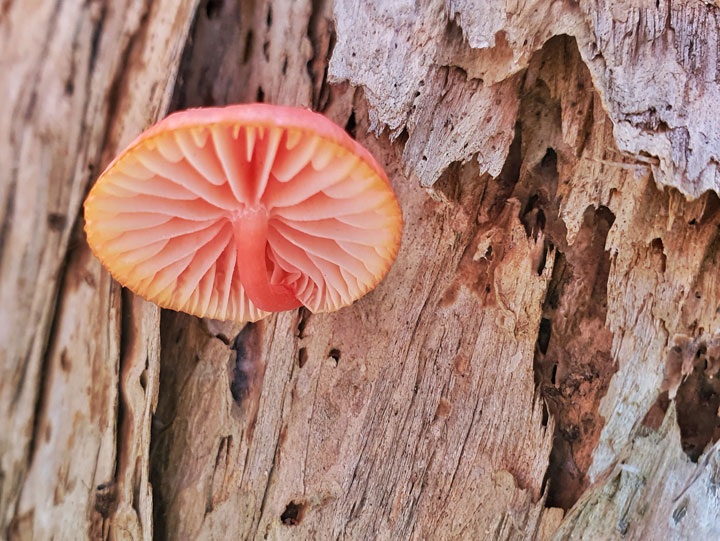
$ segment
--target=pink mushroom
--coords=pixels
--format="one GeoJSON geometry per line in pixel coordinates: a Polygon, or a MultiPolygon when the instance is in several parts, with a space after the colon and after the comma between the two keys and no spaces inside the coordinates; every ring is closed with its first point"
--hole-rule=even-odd
{"type": "Polygon", "coordinates": [[[251,104],[189,110],[172,114],[139,136],[105,169],[85,201],[86,234],[91,249],[118,282],[144,298],[166,308],[223,320],[254,321],[274,312],[305,306],[313,312],[333,311],[350,304],[376,286],[389,269],[399,249],[402,221],[399,205],[385,173],[368,151],[327,118],[308,110],[264,104],[251,104]]]}

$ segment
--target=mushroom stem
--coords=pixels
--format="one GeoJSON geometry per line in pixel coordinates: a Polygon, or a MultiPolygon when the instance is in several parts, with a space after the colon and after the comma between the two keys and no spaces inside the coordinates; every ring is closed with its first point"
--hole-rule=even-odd
{"type": "Polygon", "coordinates": [[[246,293],[255,306],[262,310],[271,312],[288,310],[300,307],[301,303],[290,289],[283,285],[270,283],[266,252],[267,243],[268,221],[267,211],[263,208],[253,207],[246,207],[240,211],[236,211],[232,217],[232,221],[238,256],[238,264],[237,268],[240,280],[246,293]]]}

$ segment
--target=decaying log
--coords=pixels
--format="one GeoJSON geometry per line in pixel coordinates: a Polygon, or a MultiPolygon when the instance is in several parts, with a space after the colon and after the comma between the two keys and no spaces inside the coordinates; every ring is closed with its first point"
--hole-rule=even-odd
{"type": "Polygon", "coordinates": [[[0,3],[1,137],[0,325],[0,538],[311,539],[711,539],[720,537],[717,442],[720,437],[720,170],[720,72],[718,68],[720,5],[696,0],[612,3],[535,0],[520,5],[499,0],[307,0],[86,2],[61,0],[36,6],[10,1],[0,3]],[[298,105],[323,112],[367,146],[385,167],[401,203],[405,221],[402,250],[385,281],[353,306],[333,314],[311,314],[303,308],[248,325],[217,322],[161,310],[119,288],[91,255],[82,235],[81,200],[95,176],[125,143],[169,109],[254,101],[298,105]]]}

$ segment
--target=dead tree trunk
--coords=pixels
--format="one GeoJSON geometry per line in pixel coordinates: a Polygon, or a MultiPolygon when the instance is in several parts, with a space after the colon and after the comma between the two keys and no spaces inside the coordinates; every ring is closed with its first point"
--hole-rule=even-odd
{"type": "Polygon", "coordinates": [[[719,538],[720,336],[720,132],[719,6],[697,0],[615,3],[536,0],[523,4],[493,0],[247,0],[166,0],[25,2],[0,0],[0,307],[0,538],[17,539],[662,539],[719,538]],[[118,287],[89,252],[82,230],[81,202],[93,180],[120,147],[170,109],[250,101],[306,106],[325,113],[368,147],[386,169],[402,204],[405,222],[401,252],[385,282],[358,303],[335,314],[312,315],[304,308],[241,327],[160,310],[118,287]]]}

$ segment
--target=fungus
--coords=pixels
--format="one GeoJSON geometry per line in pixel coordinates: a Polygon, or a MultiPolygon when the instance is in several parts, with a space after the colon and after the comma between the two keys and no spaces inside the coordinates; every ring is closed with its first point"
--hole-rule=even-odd
{"type": "Polygon", "coordinates": [[[193,109],[172,114],[139,136],[103,172],[85,200],[85,230],[92,251],[120,284],[162,307],[220,320],[255,321],[275,312],[304,306],[314,312],[333,311],[348,305],[375,287],[387,272],[399,249],[402,219],[397,199],[383,170],[369,152],[326,117],[308,110],[263,104],[252,104],[213,108],[193,109]]]}

